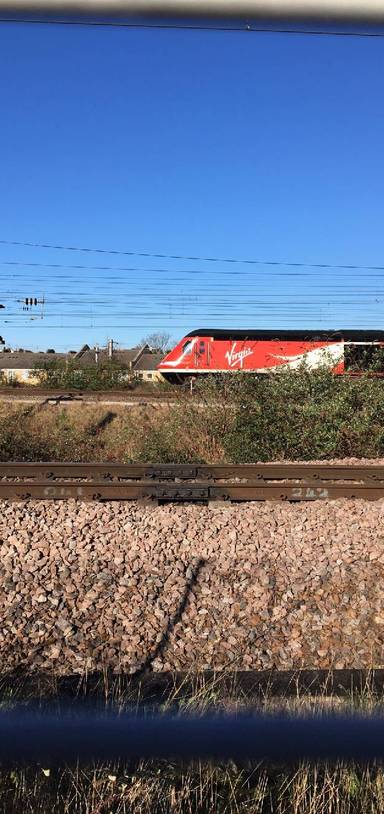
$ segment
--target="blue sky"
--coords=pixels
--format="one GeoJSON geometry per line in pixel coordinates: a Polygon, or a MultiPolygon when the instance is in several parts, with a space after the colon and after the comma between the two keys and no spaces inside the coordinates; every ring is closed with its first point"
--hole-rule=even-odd
{"type": "Polygon", "coordinates": [[[384,327],[384,274],[365,267],[384,264],[383,198],[384,90],[384,39],[321,37],[231,32],[104,28],[0,24],[1,194],[0,240],[206,257],[359,265],[365,268],[354,271],[180,260],[36,248],[0,243],[0,301],[7,307],[0,312],[0,334],[14,347],[67,349],[112,338],[127,347],[155,329],[166,329],[176,338],[197,327],[384,327]],[[43,320],[39,308],[26,313],[18,301],[26,296],[46,297],[43,320]]]}

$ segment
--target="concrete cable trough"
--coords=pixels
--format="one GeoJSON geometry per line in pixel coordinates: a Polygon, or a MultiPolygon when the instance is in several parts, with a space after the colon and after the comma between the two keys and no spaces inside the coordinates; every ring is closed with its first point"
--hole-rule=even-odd
{"type": "Polygon", "coordinates": [[[105,501],[116,500],[140,500],[154,503],[175,502],[227,502],[277,500],[282,501],[300,501],[345,498],[362,498],[366,500],[376,500],[384,497],[384,465],[296,464],[292,463],[276,464],[202,465],[167,465],[99,463],[2,463],[0,467],[0,498],[15,500],[37,499],[48,500],[72,499],[105,501]]]}

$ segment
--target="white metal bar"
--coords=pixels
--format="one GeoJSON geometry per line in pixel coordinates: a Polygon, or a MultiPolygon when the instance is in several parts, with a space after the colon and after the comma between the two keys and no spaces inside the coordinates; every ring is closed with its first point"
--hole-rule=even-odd
{"type": "Polygon", "coordinates": [[[251,19],[266,19],[281,20],[294,19],[303,21],[316,19],[324,21],[355,22],[371,24],[384,22],[384,0],[0,0],[0,12],[14,13],[43,13],[50,16],[75,14],[111,16],[128,15],[139,15],[143,17],[170,16],[177,18],[184,17],[245,17],[251,19]]]}

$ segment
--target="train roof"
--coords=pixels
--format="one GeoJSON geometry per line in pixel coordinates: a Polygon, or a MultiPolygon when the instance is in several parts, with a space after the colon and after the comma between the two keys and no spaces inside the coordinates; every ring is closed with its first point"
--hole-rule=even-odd
{"type": "Polygon", "coordinates": [[[303,341],[308,340],[331,341],[338,341],[342,340],[356,342],[384,341],[384,330],[359,330],[349,329],[329,330],[303,329],[299,330],[273,329],[264,330],[246,329],[230,329],[202,328],[190,332],[185,336],[190,337],[201,336],[224,340],[290,340],[303,341]]]}

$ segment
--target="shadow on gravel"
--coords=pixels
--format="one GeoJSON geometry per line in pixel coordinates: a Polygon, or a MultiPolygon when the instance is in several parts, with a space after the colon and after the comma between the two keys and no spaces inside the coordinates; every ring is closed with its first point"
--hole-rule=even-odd
{"type": "Polygon", "coordinates": [[[134,678],[141,676],[149,671],[154,661],[162,655],[169,641],[169,637],[177,623],[181,621],[182,617],[187,605],[190,594],[197,583],[199,575],[205,563],[204,559],[199,559],[194,564],[189,566],[186,573],[186,582],[183,594],[180,599],[179,605],[174,615],[169,621],[162,635],[162,637],[152,652],[150,652],[140,668],[134,674],[134,678]]]}

